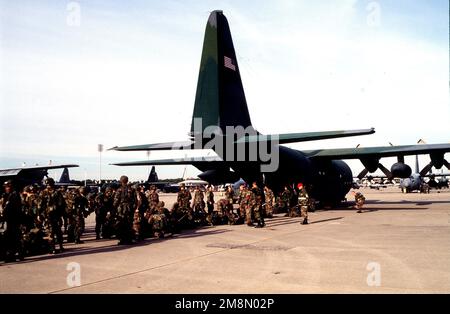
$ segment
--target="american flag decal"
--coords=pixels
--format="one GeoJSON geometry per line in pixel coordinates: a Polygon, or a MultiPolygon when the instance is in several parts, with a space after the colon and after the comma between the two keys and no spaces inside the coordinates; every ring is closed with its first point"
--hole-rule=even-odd
{"type": "Polygon", "coordinates": [[[225,67],[234,71],[236,71],[236,66],[233,64],[233,60],[230,58],[226,56],[224,56],[224,65],[225,67]]]}

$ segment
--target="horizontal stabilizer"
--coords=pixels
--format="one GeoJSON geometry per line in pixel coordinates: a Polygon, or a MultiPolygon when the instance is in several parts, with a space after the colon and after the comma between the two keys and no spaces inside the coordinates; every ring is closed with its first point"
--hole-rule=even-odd
{"type": "Polygon", "coordinates": [[[329,139],[336,138],[357,136],[373,134],[375,132],[374,127],[370,129],[354,130],[332,131],[317,132],[297,133],[292,133],[269,135],[252,135],[243,137],[236,141],[236,143],[245,143],[262,142],[273,141],[277,140],[281,144],[310,141],[329,139]]]}
{"type": "Polygon", "coordinates": [[[139,145],[131,146],[117,147],[117,146],[109,149],[109,150],[122,151],[140,151],[163,150],[171,150],[188,149],[192,148],[193,144],[193,142],[189,141],[181,141],[179,142],[171,142],[161,143],[151,144],[139,145]]]}
{"type": "Polygon", "coordinates": [[[201,163],[212,163],[210,162],[222,163],[223,161],[220,157],[216,156],[212,156],[210,157],[188,157],[168,159],[156,160],[150,160],[131,162],[115,163],[111,165],[120,166],[140,166],[161,165],[193,165],[201,163]]]}

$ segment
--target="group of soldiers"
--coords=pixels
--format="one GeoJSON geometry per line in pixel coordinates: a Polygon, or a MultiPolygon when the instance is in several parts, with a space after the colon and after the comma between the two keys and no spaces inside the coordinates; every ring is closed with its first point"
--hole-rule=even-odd
{"type": "Polygon", "coordinates": [[[95,193],[87,187],[72,189],[56,186],[52,177],[45,180],[45,188],[34,185],[25,187],[21,193],[15,191],[11,181],[3,183],[4,192],[0,200],[0,227],[5,231],[0,234],[0,260],[10,261],[21,260],[27,255],[47,253],[55,254],[64,251],[63,243],[83,243],[81,238],[85,229],[85,220],[90,214],[95,213],[95,229],[96,239],[116,237],[119,245],[135,243],[149,237],[163,238],[183,230],[201,226],[225,224],[243,224],[262,229],[265,225],[265,218],[272,218],[275,212],[286,212],[289,217],[303,217],[302,224],[308,224],[308,210],[314,210],[314,200],[309,197],[305,187],[301,183],[295,188],[287,185],[281,195],[276,198],[272,190],[266,186],[262,190],[256,181],[250,186],[240,185],[238,196],[230,185],[225,192],[223,197],[216,202],[213,187],[209,185],[204,193],[198,186],[193,192],[193,199],[191,192],[181,183],[176,202],[170,210],[166,208],[164,202],[160,201],[156,187],[152,186],[147,190],[141,185],[128,183],[128,177],[122,175],[119,187],[108,186],[95,193]]]}

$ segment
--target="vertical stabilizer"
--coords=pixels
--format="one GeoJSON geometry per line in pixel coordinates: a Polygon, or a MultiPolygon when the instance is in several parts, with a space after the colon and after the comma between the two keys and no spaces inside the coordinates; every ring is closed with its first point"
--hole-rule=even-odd
{"type": "Polygon", "coordinates": [[[252,125],[251,123],[235,51],[229,27],[228,22],[222,11],[213,11],[210,15],[206,28],[196,94],[191,131],[191,135],[200,130],[194,130],[194,118],[201,118],[202,124],[202,128],[201,133],[207,126],[219,126],[224,133],[226,126],[241,126],[245,128],[252,125]]]}

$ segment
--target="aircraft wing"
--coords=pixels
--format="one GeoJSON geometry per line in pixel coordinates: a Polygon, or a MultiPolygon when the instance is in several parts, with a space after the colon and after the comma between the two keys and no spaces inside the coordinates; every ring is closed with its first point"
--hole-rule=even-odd
{"type": "Polygon", "coordinates": [[[424,145],[412,145],[398,146],[376,147],[342,148],[344,149],[324,149],[301,151],[307,156],[314,159],[360,159],[374,157],[372,158],[377,158],[412,155],[425,154],[431,154],[435,153],[439,154],[443,154],[450,151],[450,144],[428,144],[424,145]]]}
{"type": "Polygon", "coordinates": [[[220,157],[216,156],[206,157],[191,157],[177,158],[169,159],[153,160],[149,160],[130,162],[115,163],[111,165],[122,166],[138,166],[161,165],[193,165],[205,163],[223,163],[223,161],[220,157]]]}
{"type": "MultiPolygon", "coordinates": [[[[267,135],[260,134],[243,136],[234,143],[246,143],[265,142],[277,140],[279,144],[283,144],[299,142],[311,141],[329,139],[346,137],[366,135],[375,133],[374,127],[370,129],[352,130],[329,131],[298,133],[290,133],[267,135]]],[[[117,146],[109,149],[109,150],[122,151],[143,151],[164,150],[195,149],[195,141],[180,141],[178,142],[171,142],[140,145],[119,147],[117,146]]]]}
{"type": "Polygon", "coordinates": [[[145,151],[160,150],[183,149],[191,149],[194,143],[195,142],[189,141],[182,141],[178,142],[168,142],[164,143],[148,144],[141,145],[127,146],[119,147],[117,146],[109,149],[109,150],[122,151],[145,151]]]}
{"type": "Polygon", "coordinates": [[[79,165],[72,164],[69,164],[65,165],[56,165],[38,166],[22,167],[18,168],[0,169],[0,177],[5,176],[14,176],[19,174],[19,172],[35,171],[44,170],[54,169],[67,168],[79,167],[79,165]]]}

